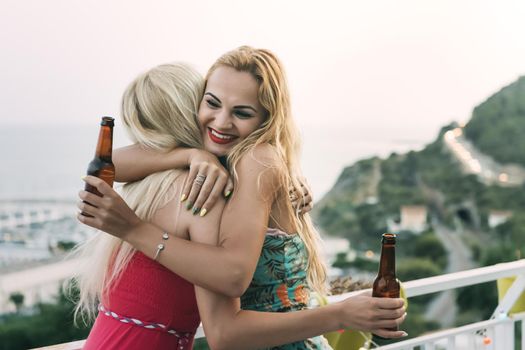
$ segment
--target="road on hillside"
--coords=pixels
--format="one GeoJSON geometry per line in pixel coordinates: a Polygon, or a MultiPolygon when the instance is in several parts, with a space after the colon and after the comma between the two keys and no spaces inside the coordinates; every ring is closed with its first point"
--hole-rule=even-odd
{"type": "Polygon", "coordinates": [[[525,183],[525,168],[517,164],[499,164],[496,160],[480,151],[472,142],[465,138],[462,129],[458,128],[448,131],[443,137],[444,143],[454,156],[461,164],[465,172],[476,174],[484,183],[503,185],[519,186],[525,183]]]}
{"type": "MultiPolygon", "coordinates": [[[[442,243],[448,253],[448,265],[446,269],[446,273],[456,272],[471,269],[476,267],[471,258],[471,251],[462,240],[460,233],[449,229],[434,218],[431,222],[436,235],[442,243]]],[[[455,294],[455,290],[449,290],[440,293],[430,304],[425,315],[425,319],[438,321],[442,327],[449,327],[453,325],[457,314],[457,310],[455,294]]]]}

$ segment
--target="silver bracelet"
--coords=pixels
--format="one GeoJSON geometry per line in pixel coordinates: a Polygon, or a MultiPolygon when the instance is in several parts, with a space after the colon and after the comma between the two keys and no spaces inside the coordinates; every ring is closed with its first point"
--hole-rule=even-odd
{"type": "MultiPolygon", "coordinates": [[[[165,246],[165,244],[164,243],[160,243],[157,245],[157,249],[155,254],[153,258],[154,262],[155,261],[157,260],[159,256],[161,251],[164,250],[165,246]]],[[[164,241],[168,240],[169,236],[167,232],[165,232],[162,234],[162,238],[164,241]]]]}

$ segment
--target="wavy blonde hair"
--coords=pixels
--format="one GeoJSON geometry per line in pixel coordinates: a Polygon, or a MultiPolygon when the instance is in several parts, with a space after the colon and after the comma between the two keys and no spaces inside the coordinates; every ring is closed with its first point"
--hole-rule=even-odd
{"type": "MultiPolygon", "coordinates": [[[[241,72],[246,72],[252,75],[259,84],[258,99],[265,110],[267,117],[260,127],[233,148],[227,157],[230,170],[236,179],[236,166],[242,157],[256,146],[262,144],[270,144],[275,150],[283,166],[279,167],[280,179],[280,184],[278,196],[283,196],[288,199],[288,189],[290,184],[297,189],[301,188],[298,179],[301,175],[299,160],[300,142],[300,136],[291,114],[289,91],[283,67],[278,58],[271,51],[264,49],[257,49],[247,46],[242,46],[225,54],[218,59],[209,70],[206,77],[206,82],[217,67],[229,67],[241,72]]],[[[308,255],[308,268],[307,275],[309,286],[315,291],[321,294],[326,293],[326,268],[320,256],[319,247],[320,237],[312,222],[309,214],[302,215],[292,207],[290,201],[285,199],[286,207],[278,209],[285,213],[305,244],[308,255]]]]}
{"type": "MultiPolygon", "coordinates": [[[[181,146],[195,148],[202,148],[202,140],[196,113],[202,97],[204,81],[201,75],[188,65],[180,63],[171,63],[157,66],[142,74],[132,81],[123,94],[121,109],[122,119],[128,133],[134,142],[154,151],[165,152],[181,146]]],[[[129,262],[135,250],[130,244],[103,232],[97,232],[93,237],[76,247],[73,254],[80,258],[81,264],[70,288],[77,285],[80,293],[75,312],[75,321],[80,314],[85,322],[90,321],[95,317],[97,304],[102,301],[107,304],[107,295],[129,262]]],[[[171,200],[175,194],[172,185],[182,172],[177,170],[171,170],[151,175],[140,181],[127,184],[122,188],[122,197],[141,219],[150,220],[155,212],[171,200]]]]}

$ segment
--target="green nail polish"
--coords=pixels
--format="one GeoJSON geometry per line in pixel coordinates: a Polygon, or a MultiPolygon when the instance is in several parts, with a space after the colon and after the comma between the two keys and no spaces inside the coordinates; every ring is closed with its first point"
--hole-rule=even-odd
{"type": "Polygon", "coordinates": [[[200,208],[196,207],[194,207],[192,211],[193,216],[194,215],[200,211],[200,208]]]}
{"type": "Polygon", "coordinates": [[[189,210],[193,207],[193,203],[189,202],[186,204],[186,209],[189,210]]]}
{"type": "Polygon", "coordinates": [[[225,196],[226,198],[230,196],[232,192],[231,190],[230,190],[226,192],[225,196]]]}

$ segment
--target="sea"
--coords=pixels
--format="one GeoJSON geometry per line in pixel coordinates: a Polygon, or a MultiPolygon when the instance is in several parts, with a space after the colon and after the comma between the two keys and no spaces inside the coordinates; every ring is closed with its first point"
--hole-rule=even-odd
{"type": "MultiPolygon", "coordinates": [[[[19,263],[48,258],[53,255],[53,248],[57,241],[69,238],[74,241],[81,240],[89,234],[85,227],[77,223],[74,217],[77,194],[83,187],[82,177],[85,173],[87,165],[93,157],[98,136],[99,127],[97,123],[87,126],[66,124],[60,125],[18,125],[0,126],[0,219],[5,215],[5,211],[22,206],[60,205],[62,208],[69,205],[71,214],[54,222],[37,224],[30,227],[22,227],[6,229],[0,228],[0,268],[19,263]]],[[[367,133],[348,127],[329,125],[314,125],[301,128],[303,144],[301,161],[304,173],[312,189],[315,199],[320,199],[333,185],[343,168],[361,159],[373,156],[387,157],[392,152],[403,153],[408,151],[421,149],[429,140],[408,139],[402,140],[386,131],[373,130],[367,133]]],[[[114,134],[114,147],[121,147],[131,143],[124,130],[119,126],[117,121],[114,134]]]]}

